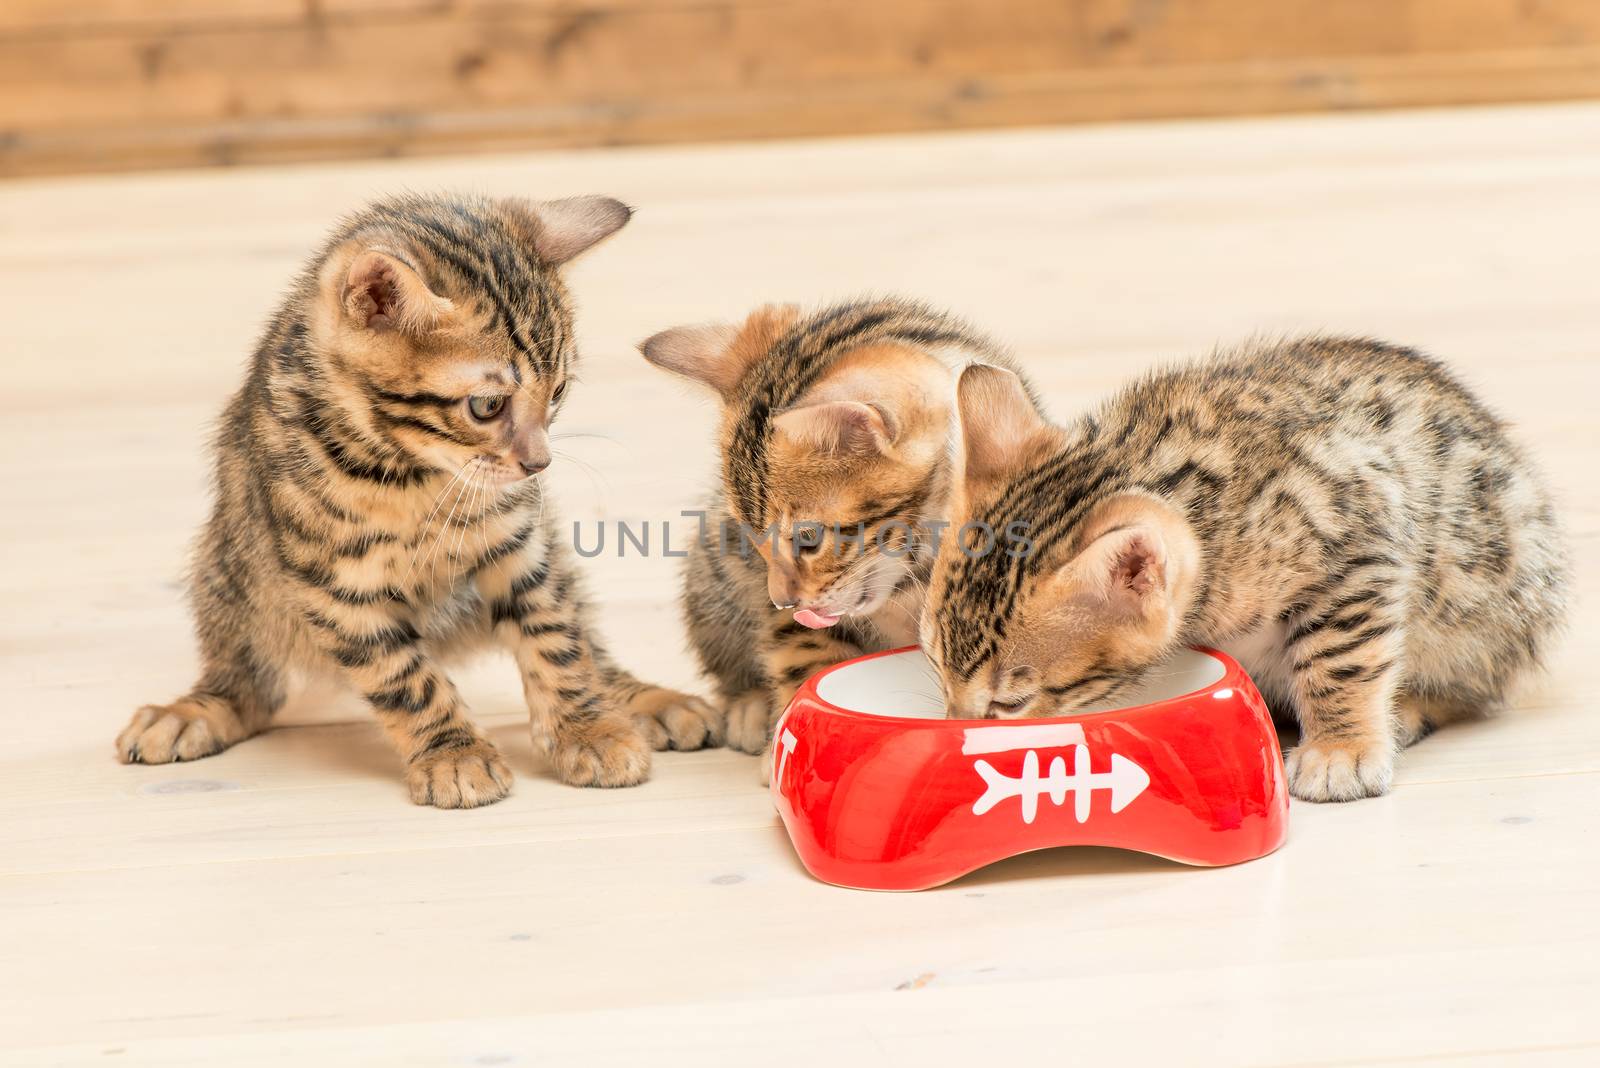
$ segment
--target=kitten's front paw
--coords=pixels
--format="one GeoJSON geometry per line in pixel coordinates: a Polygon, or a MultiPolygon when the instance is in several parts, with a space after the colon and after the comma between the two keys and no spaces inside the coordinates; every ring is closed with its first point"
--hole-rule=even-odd
{"type": "Polygon", "coordinates": [[[580,786],[617,787],[636,785],[648,778],[651,762],[651,749],[643,734],[627,718],[607,715],[587,723],[567,727],[557,739],[550,754],[556,777],[567,784],[580,786]]]}
{"type": "Polygon", "coordinates": [[[218,698],[190,696],[165,706],[145,706],[138,710],[115,741],[115,752],[120,762],[154,764],[200,759],[215,754],[243,739],[247,735],[232,708],[218,698]]]}
{"type": "Polygon", "coordinates": [[[729,700],[726,705],[726,746],[751,755],[760,754],[768,747],[771,713],[771,697],[766,690],[752,690],[729,700]]]}
{"type": "Polygon", "coordinates": [[[413,803],[449,809],[477,807],[493,803],[505,797],[510,792],[513,780],[510,770],[493,746],[485,740],[478,739],[458,749],[441,750],[419,756],[407,767],[406,778],[413,803]]]}
{"type": "Polygon", "coordinates": [[[1290,794],[1302,800],[1320,802],[1353,800],[1388,793],[1392,779],[1394,755],[1392,746],[1386,742],[1364,743],[1312,738],[1302,742],[1286,758],[1290,794]]]}
{"type": "Polygon", "coordinates": [[[652,686],[629,701],[628,707],[638,726],[655,750],[694,750],[722,745],[724,727],[722,714],[709,703],[699,698],[670,689],[652,686]]]}

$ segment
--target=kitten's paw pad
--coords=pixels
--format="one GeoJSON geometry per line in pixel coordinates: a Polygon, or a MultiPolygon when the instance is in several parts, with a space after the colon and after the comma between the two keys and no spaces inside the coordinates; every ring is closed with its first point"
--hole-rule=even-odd
{"type": "Polygon", "coordinates": [[[652,687],[629,703],[636,722],[653,749],[682,751],[721,746],[724,726],[722,713],[709,703],[691,695],[664,688],[652,687]]]}
{"type": "Polygon", "coordinates": [[[1290,793],[1299,799],[1313,802],[1348,801],[1387,793],[1392,782],[1394,753],[1388,744],[1359,744],[1312,739],[1304,742],[1289,753],[1286,763],[1290,793]]]}
{"type": "Polygon", "coordinates": [[[604,717],[593,722],[571,728],[557,742],[551,754],[555,774],[561,781],[575,786],[618,787],[637,785],[649,777],[651,763],[651,745],[633,723],[627,719],[604,717]]]}
{"type": "Polygon", "coordinates": [[[163,706],[145,706],[138,710],[115,741],[115,752],[120,762],[154,764],[200,759],[217,753],[242,739],[245,733],[232,710],[219,700],[191,697],[163,706]]]}
{"type": "Polygon", "coordinates": [[[771,721],[771,698],[765,690],[749,692],[729,700],[726,706],[726,745],[730,748],[753,755],[762,753],[768,746],[771,721]]]}
{"type": "Polygon", "coordinates": [[[413,803],[449,809],[479,807],[499,801],[510,793],[513,780],[510,770],[493,745],[481,739],[475,739],[471,743],[455,749],[443,749],[416,757],[407,769],[406,778],[413,803]]]}

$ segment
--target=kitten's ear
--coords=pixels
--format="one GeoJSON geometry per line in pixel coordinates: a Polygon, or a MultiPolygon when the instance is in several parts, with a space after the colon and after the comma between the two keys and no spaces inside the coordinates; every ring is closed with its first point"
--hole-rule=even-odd
{"type": "Polygon", "coordinates": [[[833,456],[867,456],[885,453],[894,442],[895,430],[892,416],[879,406],[851,401],[842,401],[810,405],[788,410],[772,419],[774,430],[816,452],[833,456]]]}
{"type": "Polygon", "coordinates": [[[1006,473],[1030,456],[1029,444],[1034,434],[1048,426],[1030,400],[1017,375],[1000,367],[974,363],[963,369],[957,384],[957,402],[963,442],[965,479],[970,482],[993,479],[1006,473]]]}
{"type": "Polygon", "coordinates": [[[1057,580],[1063,589],[1086,602],[1109,610],[1118,618],[1146,617],[1157,604],[1165,606],[1171,573],[1167,547],[1161,533],[1153,527],[1138,526],[1115,529],[1095,540],[1057,573],[1057,580]]]}
{"type": "Polygon", "coordinates": [[[533,201],[529,205],[538,222],[535,251],[540,261],[549,266],[556,266],[567,262],[623,227],[631,219],[632,209],[618,200],[602,196],[581,196],[547,201],[533,201]]]}
{"type": "Polygon", "coordinates": [[[432,292],[416,272],[395,255],[379,249],[367,248],[356,255],[346,272],[339,291],[339,303],[345,315],[359,326],[377,331],[396,330],[407,333],[422,333],[436,326],[453,308],[452,302],[432,292]]]}
{"type": "Polygon", "coordinates": [[[1144,493],[1119,494],[1098,505],[1085,521],[1085,531],[1092,540],[1061,572],[1072,577],[1078,590],[1111,607],[1120,615],[1150,617],[1157,609],[1168,614],[1173,605],[1184,600],[1198,566],[1200,548],[1191,527],[1180,511],[1164,500],[1144,493]]]}
{"type": "Polygon", "coordinates": [[[663,369],[704,383],[725,394],[735,385],[743,367],[734,367],[728,357],[730,349],[738,334],[738,327],[733,324],[711,323],[672,328],[662,331],[641,342],[638,347],[648,362],[663,369]]]}
{"type": "Polygon", "coordinates": [[[748,368],[768,351],[799,316],[799,309],[792,305],[767,305],[753,311],[743,324],[704,324],[673,328],[654,335],[637,346],[648,361],[661,368],[708,385],[726,397],[733,392],[748,368]]]}

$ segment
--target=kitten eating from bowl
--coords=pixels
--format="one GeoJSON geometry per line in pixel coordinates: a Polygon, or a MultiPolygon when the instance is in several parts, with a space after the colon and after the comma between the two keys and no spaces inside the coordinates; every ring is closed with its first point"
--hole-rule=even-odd
{"type": "Polygon", "coordinates": [[[1022,386],[1004,369],[970,366],[958,381],[963,463],[952,499],[952,523],[1028,521],[1034,550],[1025,557],[968,554],[948,539],[933,569],[921,635],[953,716],[1004,718],[1059,715],[1124,694],[1183,645],[1236,649],[1262,691],[1298,719],[1302,740],[1287,758],[1290,790],[1303,800],[1340,801],[1382,794],[1390,787],[1396,751],[1450,720],[1496,708],[1514,682],[1534,668],[1563,617],[1569,582],[1565,549],[1547,489],[1500,422],[1437,362],[1408,350],[1365,340],[1311,338],[1242,350],[1145,376],[1072,425],[1044,423],[1022,386]]]}

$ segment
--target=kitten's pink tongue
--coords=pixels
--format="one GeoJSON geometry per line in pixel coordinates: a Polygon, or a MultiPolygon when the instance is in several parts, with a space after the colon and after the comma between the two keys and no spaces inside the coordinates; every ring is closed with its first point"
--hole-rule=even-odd
{"type": "Polygon", "coordinates": [[[838,622],[838,617],[825,615],[809,609],[795,611],[794,616],[795,621],[808,628],[815,629],[823,629],[831,626],[838,622]]]}

